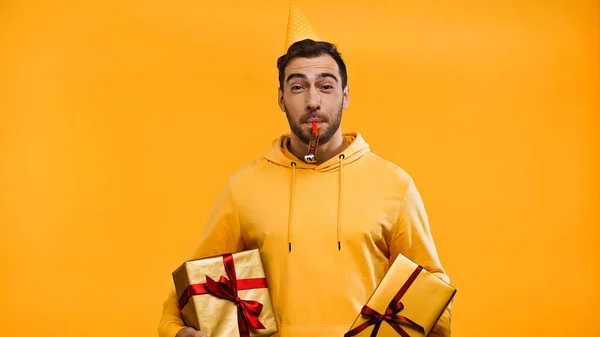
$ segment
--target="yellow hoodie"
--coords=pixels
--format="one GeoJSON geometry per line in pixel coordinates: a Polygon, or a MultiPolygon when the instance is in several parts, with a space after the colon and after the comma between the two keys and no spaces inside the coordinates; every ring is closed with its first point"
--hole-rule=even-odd
{"type": "MultiPolygon", "coordinates": [[[[288,149],[289,134],[274,140],[265,156],[250,163],[231,176],[219,194],[211,211],[198,245],[188,259],[193,259],[256,248],[260,251],[269,285],[279,332],[277,337],[342,337],[348,330],[398,254],[402,254],[447,282],[448,278],[441,264],[432,238],[424,205],[411,177],[399,167],[373,154],[359,133],[347,133],[343,137],[352,144],[340,154],[319,165],[305,163],[294,156],[288,149]]],[[[159,337],[173,337],[183,326],[174,289],[170,293],[164,304],[159,330],[159,337]]],[[[429,335],[450,337],[451,304],[429,335]]]]}

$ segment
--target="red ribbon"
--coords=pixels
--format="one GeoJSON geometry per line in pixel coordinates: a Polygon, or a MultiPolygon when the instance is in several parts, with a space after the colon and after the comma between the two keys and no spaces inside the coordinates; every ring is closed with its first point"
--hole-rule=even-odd
{"type": "Polygon", "coordinates": [[[368,317],[368,321],[367,321],[346,333],[343,337],[351,337],[356,335],[363,331],[371,325],[375,325],[371,334],[370,337],[376,337],[378,333],[381,323],[385,321],[399,334],[403,337],[410,337],[406,331],[398,324],[400,322],[411,325],[416,329],[424,333],[424,328],[418,324],[406,317],[398,314],[405,306],[400,302],[401,298],[412,284],[423,268],[418,266],[391,301],[386,309],[384,314],[381,314],[375,310],[365,305],[361,311],[361,315],[368,317]]]}
{"type": "Polygon", "coordinates": [[[238,280],[236,275],[235,266],[232,254],[222,255],[224,264],[228,279],[224,276],[221,276],[218,282],[206,275],[206,283],[193,284],[188,286],[179,299],[179,307],[183,308],[191,296],[203,294],[211,294],[214,296],[234,302],[237,306],[238,326],[241,337],[250,337],[249,327],[256,329],[266,329],[258,318],[262,310],[263,306],[260,302],[240,299],[238,295],[238,290],[243,290],[263,288],[267,288],[266,278],[254,278],[238,280]]]}

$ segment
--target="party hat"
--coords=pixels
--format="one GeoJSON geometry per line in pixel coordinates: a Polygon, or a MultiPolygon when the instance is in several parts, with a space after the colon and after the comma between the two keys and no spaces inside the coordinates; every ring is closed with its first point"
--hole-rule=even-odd
{"type": "Polygon", "coordinates": [[[290,6],[288,20],[286,40],[284,53],[288,51],[286,50],[294,43],[301,40],[308,39],[319,41],[320,39],[314,30],[302,14],[299,9],[295,5],[293,1],[290,6]]]}

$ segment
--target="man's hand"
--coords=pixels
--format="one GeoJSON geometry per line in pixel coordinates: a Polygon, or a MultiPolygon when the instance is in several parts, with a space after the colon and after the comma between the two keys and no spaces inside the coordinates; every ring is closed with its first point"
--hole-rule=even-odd
{"type": "Polygon", "coordinates": [[[202,332],[190,327],[185,327],[178,332],[175,337],[208,337],[208,335],[202,332]]]}

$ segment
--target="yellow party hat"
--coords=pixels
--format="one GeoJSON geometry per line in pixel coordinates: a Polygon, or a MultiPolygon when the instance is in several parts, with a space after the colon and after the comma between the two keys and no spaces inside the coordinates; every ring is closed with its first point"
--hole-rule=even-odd
{"type": "Polygon", "coordinates": [[[284,52],[287,52],[287,49],[294,43],[301,40],[308,39],[319,41],[320,39],[314,30],[302,14],[299,9],[295,5],[293,1],[290,6],[288,20],[287,32],[285,48],[284,52]]]}

